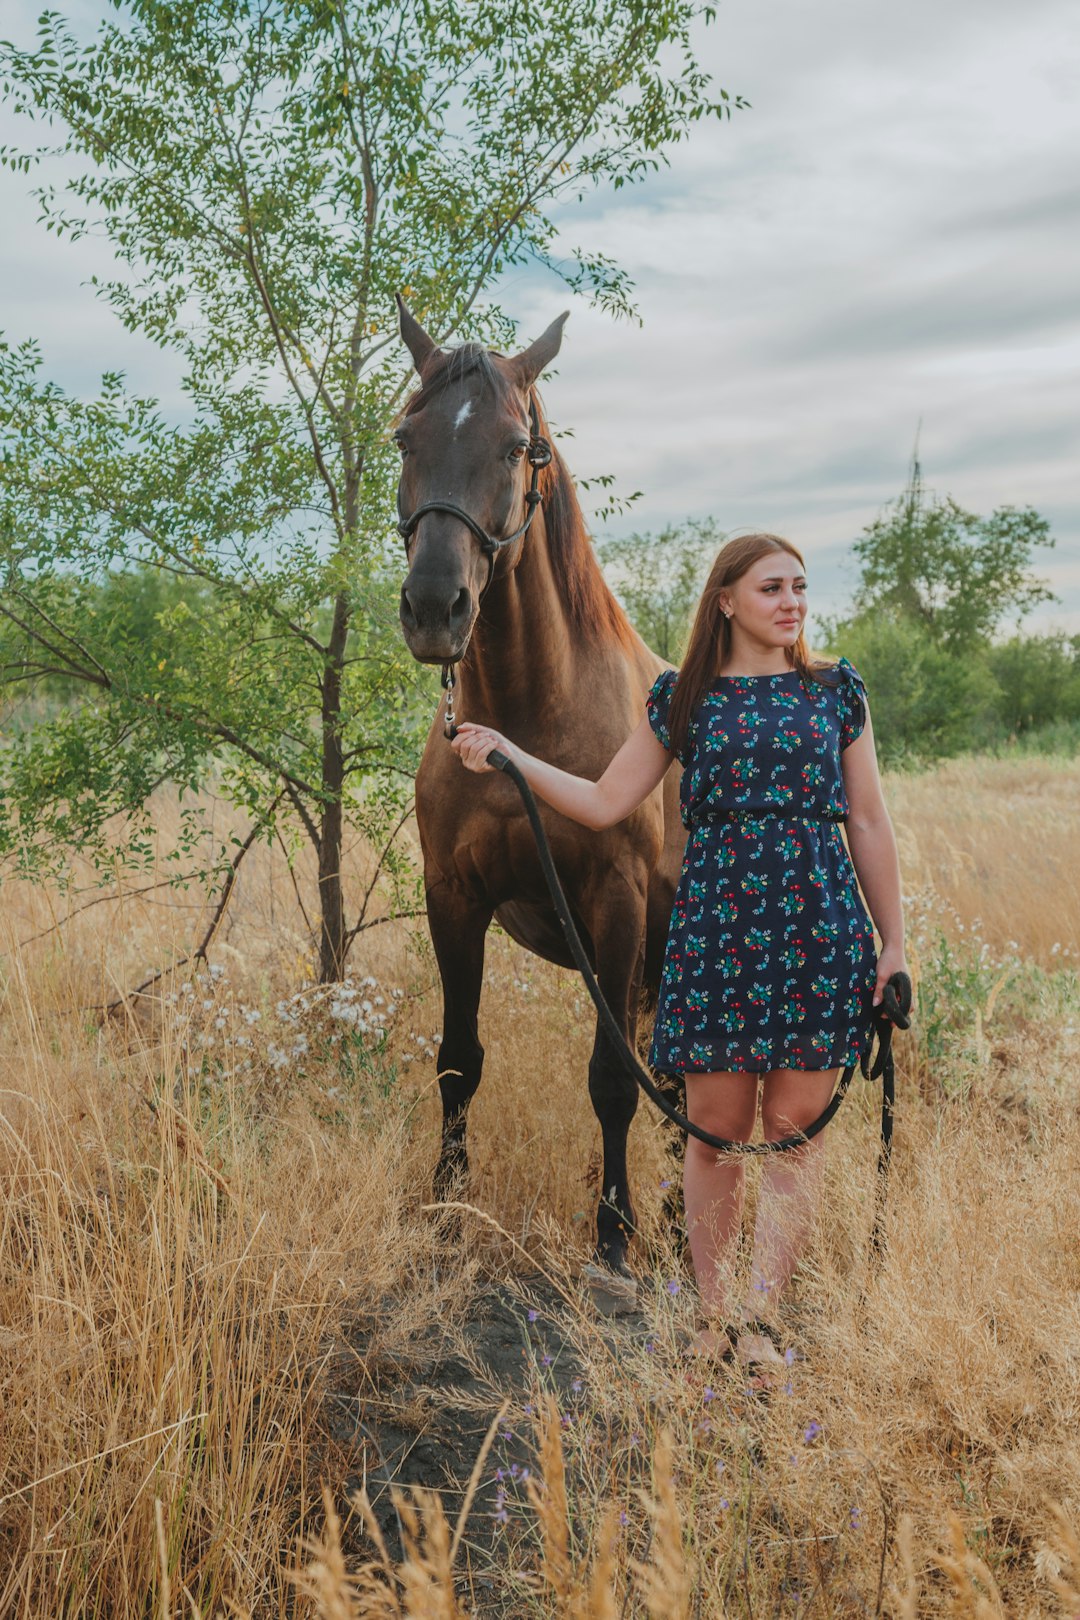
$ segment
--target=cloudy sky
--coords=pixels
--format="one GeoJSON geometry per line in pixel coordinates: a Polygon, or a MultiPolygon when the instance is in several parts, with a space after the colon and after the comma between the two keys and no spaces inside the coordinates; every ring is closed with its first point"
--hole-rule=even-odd
{"type": "MultiPolygon", "coordinates": [[[[725,0],[700,49],[717,82],[753,106],[674,150],[671,170],[633,190],[598,197],[566,219],[567,238],[612,253],[635,277],[643,326],[618,324],[525,270],[502,285],[502,298],[531,337],[569,302],[573,315],[546,399],[551,414],[575,433],[565,450],[577,473],[614,472],[624,493],[640,487],[645,497],[612,533],[711,514],[723,528],[764,527],[787,534],[806,549],[813,597],[824,609],[841,605],[851,588],[850,541],[902,486],[918,423],[926,483],[980,512],[1004,503],[1032,504],[1051,520],[1058,543],[1039,568],[1062,599],[1029,622],[1080,630],[1080,120],[1080,34],[1070,0],[725,0]]],[[[102,243],[61,244],[37,227],[25,177],[0,174],[0,324],[10,338],[39,335],[52,373],[70,386],[90,388],[103,363],[126,365],[136,386],[153,389],[161,361],[122,332],[81,283],[105,261],[102,243]]],[[[39,0],[4,0],[4,33],[29,43],[39,0]]],[[[68,14],[93,16],[94,0],[77,0],[68,14]]]]}

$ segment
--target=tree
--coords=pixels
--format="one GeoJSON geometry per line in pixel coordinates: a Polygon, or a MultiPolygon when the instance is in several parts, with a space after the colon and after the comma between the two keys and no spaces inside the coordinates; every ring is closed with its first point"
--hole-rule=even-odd
{"type": "Polygon", "coordinates": [[[1008,618],[1022,619],[1037,603],[1055,599],[1044,583],[1029,576],[1035,547],[1054,545],[1047,522],[1030,508],[1001,507],[985,518],[962,509],[951,497],[927,498],[916,448],[906,489],[882,516],[869,525],[853,548],[862,570],[854,605],[857,613],[886,609],[924,627],[934,640],[955,650],[987,642],[1008,618]]]}
{"type": "Polygon", "coordinates": [[[1080,634],[1069,635],[1052,631],[1038,636],[1013,636],[995,644],[989,651],[989,665],[999,691],[999,712],[1010,736],[1080,721],[1080,634]]]}
{"type": "MultiPolygon", "coordinates": [[[[130,0],[85,43],[54,12],[43,15],[36,49],[0,48],[5,91],[18,112],[61,129],[59,151],[77,170],[62,192],[39,191],[46,228],[74,237],[93,227],[109,236],[118,272],[97,288],[123,323],[181,357],[189,410],[176,420],[107,372],[95,400],[76,399],[45,379],[39,346],[27,341],[0,353],[0,678],[20,691],[58,680],[80,696],[45,715],[35,706],[4,755],[0,843],[25,871],[57,870],[73,846],[104,856],[118,811],[131,819],[123,856],[145,855],[147,790],[162,777],[193,789],[213,770],[262,836],[307,837],[318,856],[319,975],[338,977],[358,920],[345,918],[340,869],[345,815],[358,816],[388,849],[408,802],[420,691],[393,622],[399,562],[388,542],[394,475],[387,434],[408,383],[395,333],[393,295],[402,289],[437,336],[513,342],[513,322],[483,295],[508,267],[538,262],[615,314],[632,311],[627,276],[607,257],[564,248],[560,208],[592,187],[640,180],[704,117],[726,117],[741,101],[711,88],[692,51],[691,29],[714,10],[690,0],[568,0],[558,8],[461,0],[130,0]],[[122,619],[119,574],[179,580],[186,591],[154,614],[152,635],[122,619]]],[[[48,149],[7,148],[0,158],[23,172],[48,149]]]]}
{"type": "Polygon", "coordinates": [[[709,569],[725,537],[711,518],[663,528],[659,534],[637,534],[604,542],[598,549],[607,577],[637,631],[653,650],[673,664],[682,657],[691,621],[709,569]]]}
{"type": "Polygon", "coordinates": [[[1048,667],[1033,638],[1014,638],[1003,646],[996,637],[1010,617],[1018,621],[1039,602],[1054,599],[1049,589],[1030,574],[1035,546],[1053,546],[1047,522],[1030,508],[1001,507],[985,518],[966,511],[950,498],[927,497],[916,449],[906,487],[853,545],[861,571],[851,608],[846,615],[821,620],[825,643],[850,657],[869,685],[878,749],[886,763],[948,756],[988,744],[1043,716],[1029,689],[1036,666],[1048,667]]]}

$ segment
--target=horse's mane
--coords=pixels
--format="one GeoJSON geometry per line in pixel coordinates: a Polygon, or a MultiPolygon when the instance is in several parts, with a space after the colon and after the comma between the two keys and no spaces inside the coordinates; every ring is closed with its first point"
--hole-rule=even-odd
{"type": "MultiPolygon", "coordinates": [[[[555,446],[551,464],[541,471],[539,482],[549,555],[558,591],[574,629],[596,641],[630,648],[634,641],[634,630],[603,576],[583,518],[573,479],[555,446]]],[[[503,398],[512,387],[484,345],[470,342],[446,351],[436,351],[425,364],[421,385],[405,404],[403,415],[408,417],[423,408],[437,392],[475,372],[503,398]]],[[[539,394],[534,388],[529,396],[538,414],[541,435],[551,440],[539,394]]]]}
{"type": "MultiPolygon", "coordinates": [[[[603,576],[580,506],[574,481],[557,449],[552,445],[553,460],[540,474],[542,505],[550,557],[559,592],[575,629],[603,643],[613,643],[629,649],[634,643],[634,633],[625,613],[603,576]]],[[[537,408],[542,436],[550,438],[540,399],[534,388],[531,397],[537,408]]]]}

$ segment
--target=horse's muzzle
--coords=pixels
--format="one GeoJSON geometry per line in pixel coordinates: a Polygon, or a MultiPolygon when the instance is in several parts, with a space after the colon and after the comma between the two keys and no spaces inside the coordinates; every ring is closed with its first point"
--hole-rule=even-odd
{"type": "Polygon", "coordinates": [[[460,660],[467,645],[477,610],[477,603],[470,590],[463,585],[452,597],[445,591],[426,589],[422,583],[407,581],[401,592],[399,616],[405,641],[415,659],[427,663],[450,663],[460,660]]]}

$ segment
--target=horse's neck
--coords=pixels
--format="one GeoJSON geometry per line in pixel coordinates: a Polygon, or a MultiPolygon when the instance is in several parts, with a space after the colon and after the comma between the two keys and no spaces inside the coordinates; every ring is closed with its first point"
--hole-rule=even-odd
{"type": "Polygon", "coordinates": [[[553,573],[541,519],[528,530],[518,567],[500,579],[498,559],[493,584],[486,594],[468,654],[461,671],[462,701],[459,705],[463,719],[484,716],[484,722],[518,735],[534,715],[550,712],[553,701],[578,689],[587,652],[572,631],[553,573]]]}

